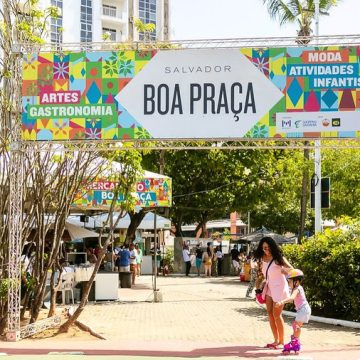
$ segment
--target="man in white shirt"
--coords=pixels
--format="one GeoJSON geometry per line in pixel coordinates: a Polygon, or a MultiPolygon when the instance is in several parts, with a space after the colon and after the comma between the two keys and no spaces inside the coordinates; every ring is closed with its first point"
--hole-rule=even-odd
{"type": "Polygon", "coordinates": [[[184,244],[183,249],[183,257],[185,264],[186,268],[185,272],[187,277],[188,276],[189,276],[190,271],[191,267],[190,253],[189,246],[186,244],[184,244]]]}
{"type": "Polygon", "coordinates": [[[131,243],[129,248],[130,252],[130,270],[132,274],[132,285],[135,285],[135,279],[137,271],[137,264],[136,260],[137,252],[133,243],[131,243]]]}
{"type": "Polygon", "coordinates": [[[217,267],[217,275],[220,276],[222,275],[222,270],[223,254],[220,246],[217,246],[216,249],[217,267]]]}

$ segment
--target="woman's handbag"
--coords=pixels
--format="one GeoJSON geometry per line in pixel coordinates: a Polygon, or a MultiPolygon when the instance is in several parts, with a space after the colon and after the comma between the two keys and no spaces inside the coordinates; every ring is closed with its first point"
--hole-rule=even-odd
{"type": "Polygon", "coordinates": [[[255,290],[256,294],[256,300],[259,304],[263,304],[266,302],[265,297],[263,294],[266,294],[267,286],[268,286],[267,283],[268,272],[269,268],[274,260],[275,259],[272,259],[267,268],[266,273],[266,280],[265,280],[260,288],[255,290]]]}

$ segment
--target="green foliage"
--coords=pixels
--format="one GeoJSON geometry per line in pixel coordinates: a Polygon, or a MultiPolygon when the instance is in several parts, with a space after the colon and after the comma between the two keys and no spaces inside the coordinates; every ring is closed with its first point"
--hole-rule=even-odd
{"type": "Polygon", "coordinates": [[[311,238],[299,245],[288,245],[284,246],[284,253],[293,266],[302,269],[305,275],[304,286],[307,298],[312,308],[314,315],[320,315],[328,317],[333,317],[347,320],[360,321],[360,304],[359,300],[360,288],[360,222],[348,225],[345,230],[338,229],[334,231],[327,230],[323,233],[311,238]]]}
{"type": "Polygon", "coordinates": [[[228,229],[224,229],[223,234],[222,236],[224,240],[230,240],[231,238],[230,234],[231,234],[230,230],[228,229]]]}
{"type": "MultiPolygon", "coordinates": [[[[252,227],[264,226],[282,233],[286,231],[298,232],[299,206],[300,202],[302,169],[314,165],[305,162],[300,150],[225,150],[217,146],[211,150],[167,151],[165,155],[165,164],[164,173],[173,178],[173,206],[170,215],[177,228],[182,224],[199,223],[221,218],[227,218],[232,211],[244,214],[251,212],[252,227]]],[[[159,152],[152,152],[143,156],[144,167],[153,171],[158,171],[159,157],[159,152]]],[[[198,146],[203,145],[199,141],[198,146]]]]}
{"type": "Polygon", "coordinates": [[[2,301],[7,299],[9,286],[9,279],[7,278],[5,279],[0,279],[0,300],[2,300],[2,301]]]}
{"type": "Polygon", "coordinates": [[[174,250],[170,248],[167,248],[163,259],[163,263],[164,265],[168,265],[170,273],[171,272],[172,272],[174,268],[174,250]]]}
{"type": "Polygon", "coordinates": [[[322,150],[322,177],[330,177],[331,187],[331,208],[323,211],[323,218],[332,219],[343,217],[345,215],[352,217],[358,216],[360,209],[360,174],[358,170],[360,165],[360,150],[352,147],[357,145],[356,141],[352,140],[342,140],[342,143],[347,147],[342,149],[326,149],[322,150]]]}
{"type": "Polygon", "coordinates": [[[134,24],[135,27],[138,32],[141,32],[145,34],[154,32],[156,28],[155,24],[151,23],[146,23],[148,24],[143,23],[139,18],[135,19],[134,24]]]}

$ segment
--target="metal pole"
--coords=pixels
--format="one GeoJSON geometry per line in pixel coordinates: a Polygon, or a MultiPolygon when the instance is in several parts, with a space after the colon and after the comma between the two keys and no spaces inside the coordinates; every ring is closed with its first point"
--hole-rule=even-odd
{"type": "Polygon", "coordinates": [[[23,173],[23,163],[24,155],[20,148],[20,142],[15,142],[11,144],[10,161],[10,183],[9,220],[9,256],[8,275],[9,279],[8,302],[8,328],[6,338],[9,341],[16,341],[20,340],[20,328],[21,276],[21,253],[22,231],[22,219],[23,173]]]}
{"type": "MultiPolygon", "coordinates": [[[[319,35],[319,23],[320,5],[320,0],[315,0],[315,36],[318,37],[319,35]]],[[[316,39],[316,42],[318,42],[318,39],[316,39]]]]}
{"type": "MultiPolygon", "coordinates": [[[[315,154],[314,158],[315,166],[315,233],[322,232],[321,205],[321,140],[315,140],[315,154]]],[[[320,4],[320,0],[315,0],[315,29],[316,43],[318,43],[319,29],[319,22],[320,4]]]]}
{"type": "Polygon", "coordinates": [[[153,290],[154,302],[162,302],[162,296],[160,292],[157,288],[157,245],[158,244],[157,237],[157,218],[156,207],[154,210],[154,275],[153,290]]]}
{"type": "Polygon", "coordinates": [[[319,140],[315,140],[315,155],[314,159],[315,171],[315,222],[315,233],[321,232],[322,231],[321,216],[321,141],[319,140]]]}
{"type": "Polygon", "coordinates": [[[153,266],[154,272],[154,282],[153,286],[154,296],[155,298],[155,292],[157,289],[156,283],[157,281],[157,235],[156,237],[157,229],[157,216],[156,209],[154,209],[154,268],[153,266]]]}
{"type": "Polygon", "coordinates": [[[250,223],[250,211],[248,211],[248,235],[250,232],[250,228],[251,230],[250,223]]]}

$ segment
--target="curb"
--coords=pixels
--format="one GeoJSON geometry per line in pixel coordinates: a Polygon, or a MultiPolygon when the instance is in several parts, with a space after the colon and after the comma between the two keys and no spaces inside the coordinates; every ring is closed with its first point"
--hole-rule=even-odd
{"type": "MultiPolygon", "coordinates": [[[[310,318],[311,321],[328,324],[345,327],[354,328],[360,329],[360,323],[358,322],[349,321],[336,319],[331,318],[327,318],[316,316],[311,315],[310,318]]],[[[288,311],[281,312],[285,315],[295,317],[296,313],[288,311]]]]}
{"type": "MultiPolygon", "coordinates": [[[[330,318],[328,318],[310,315],[310,320],[312,321],[327,324],[346,327],[351,328],[360,329],[360,323],[358,322],[349,321],[330,318]]],[[[292,317],[296,317],[296,313],[284,310],[281,314],[292,317]]],[[[261,304],[256,301],[256,304],[266,310],[266,308],[265,304],[261,304]]],[[[288,356],[287,359],[289,359],[288,356]]]]}

